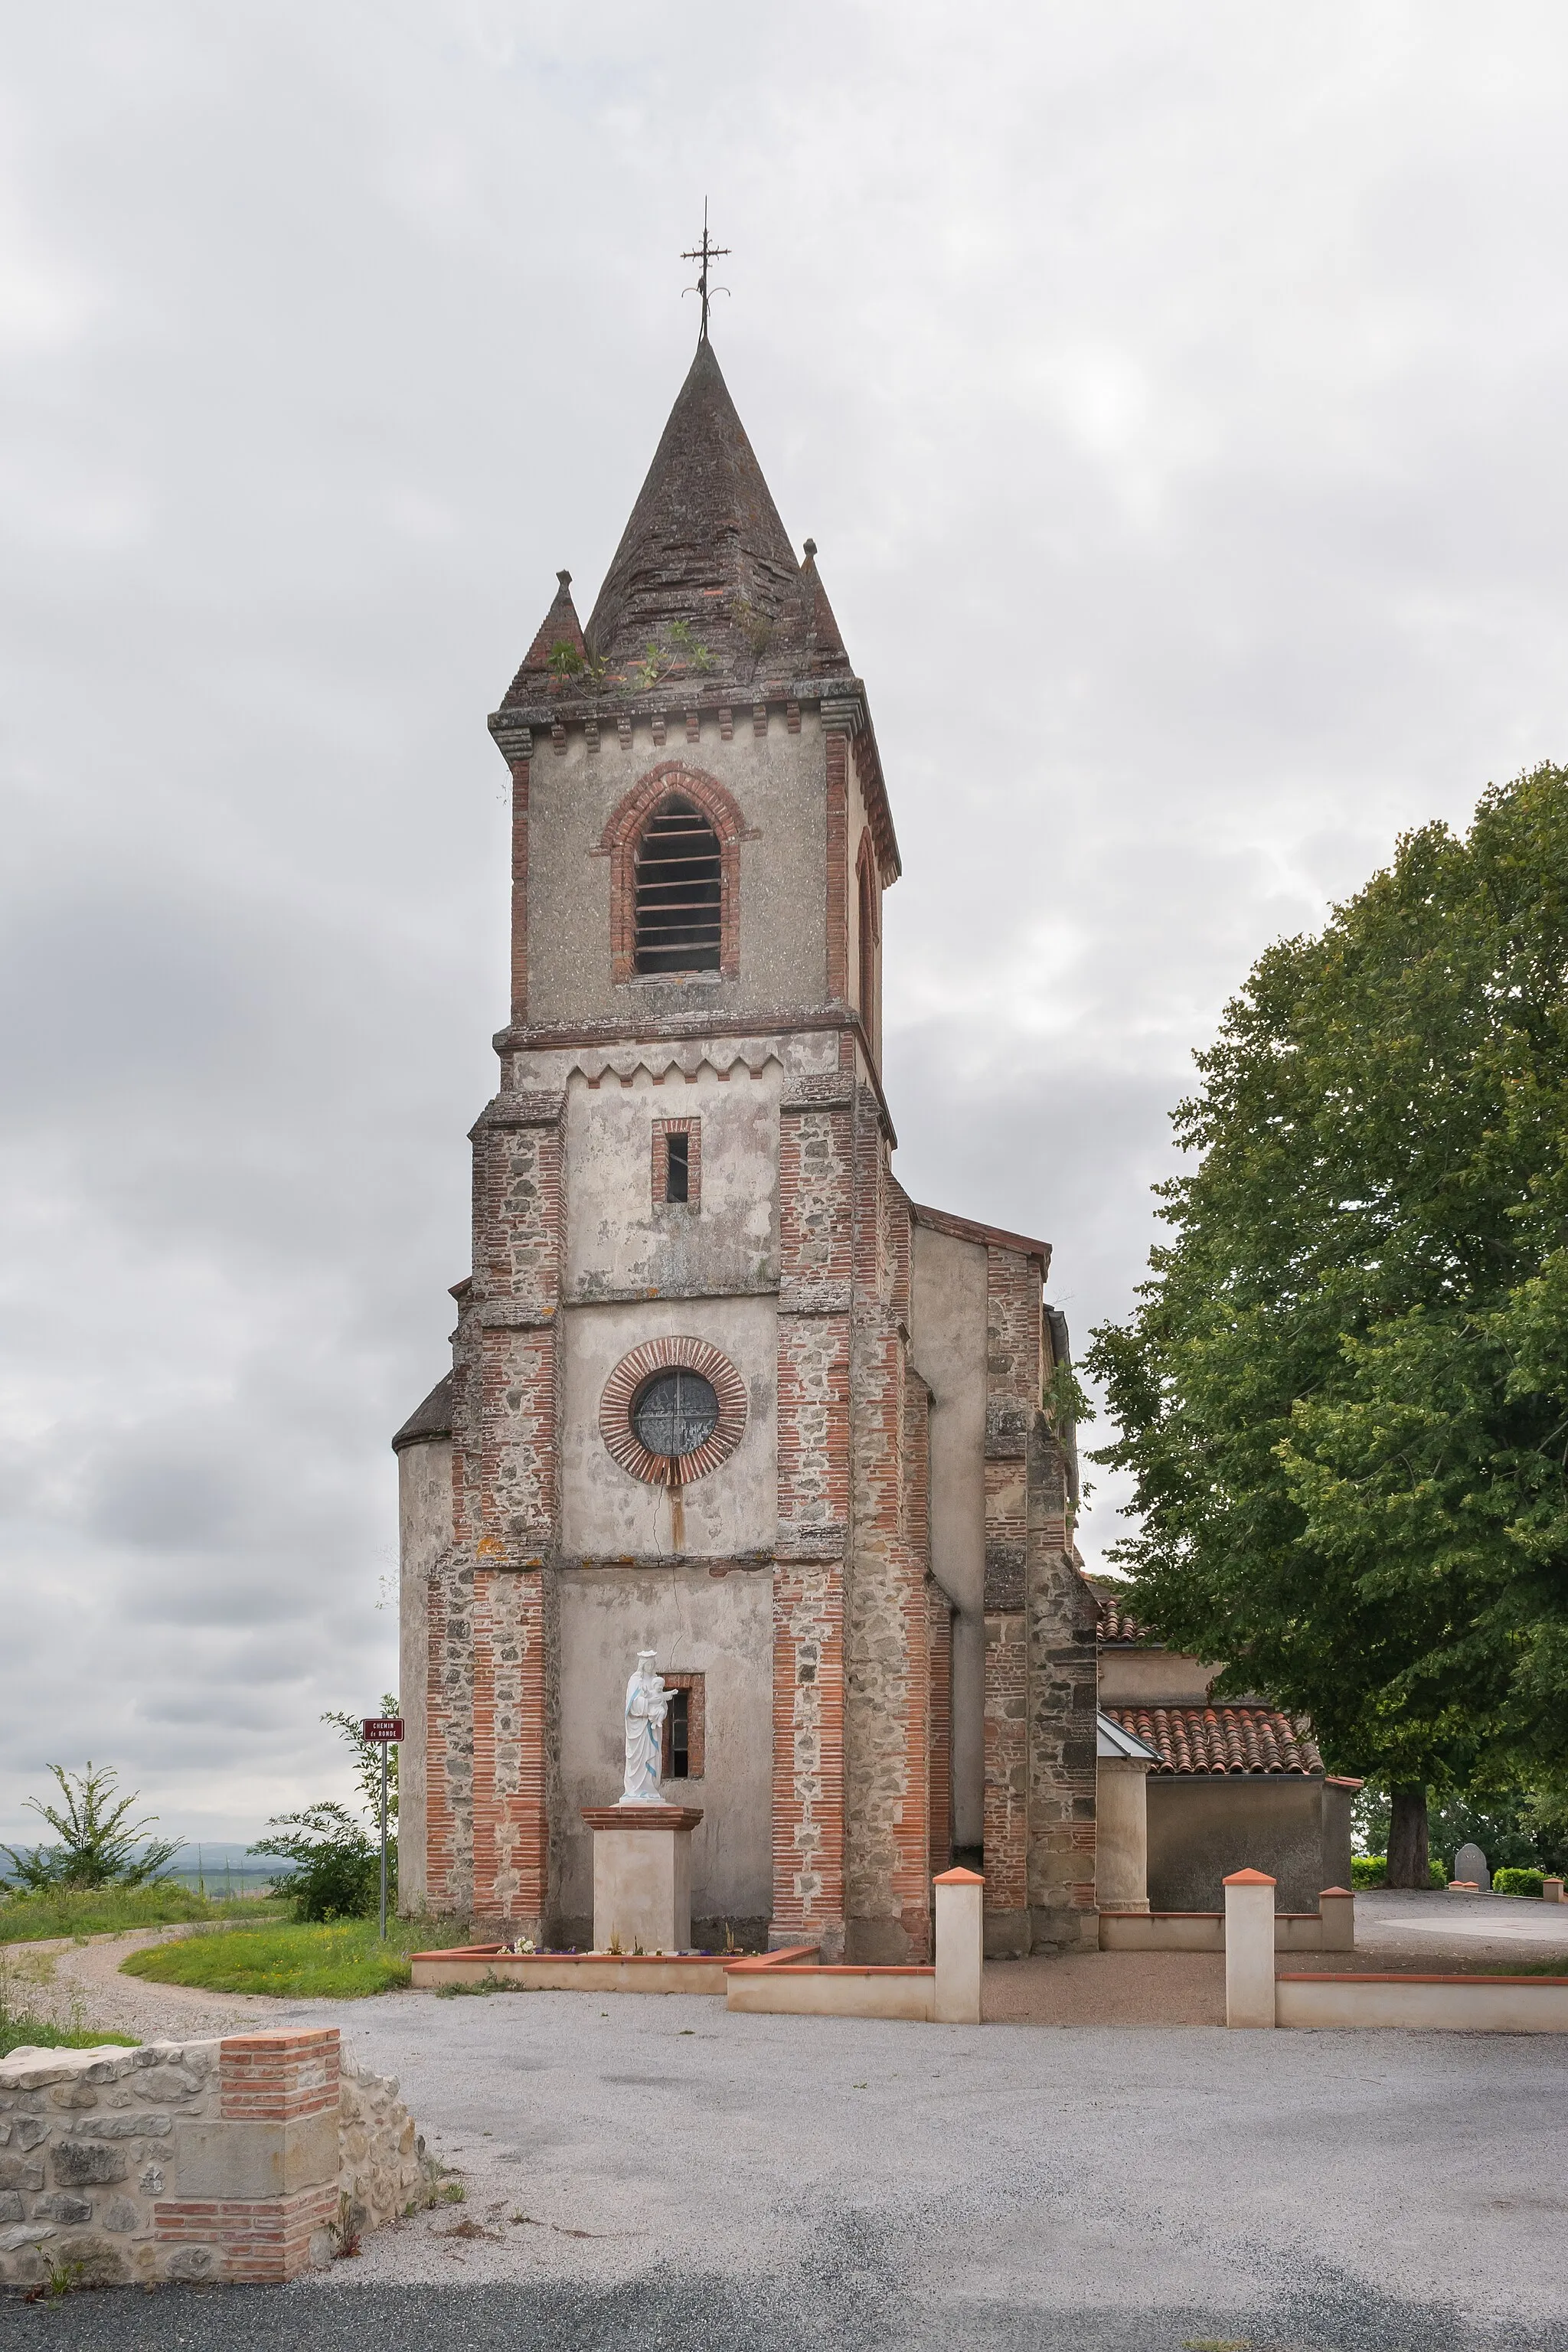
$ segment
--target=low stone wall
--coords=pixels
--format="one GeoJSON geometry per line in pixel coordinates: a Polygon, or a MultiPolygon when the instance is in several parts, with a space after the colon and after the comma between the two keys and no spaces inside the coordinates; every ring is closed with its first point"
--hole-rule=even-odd
{"type": "Polygon", "coordinates": [[[280,2281],[331,2261],[349,2235],[376,2228],[405,2210],[423,2191],[422,2149],[394,2082],[342,2063],[337,2029],[292,2031],[130,2048],[104,2044],[86,2051],[21,2049],[0,2061],[0,2284],[34,2284],[62,2274],[84,2284],[209,2280],[280,2281]]]}

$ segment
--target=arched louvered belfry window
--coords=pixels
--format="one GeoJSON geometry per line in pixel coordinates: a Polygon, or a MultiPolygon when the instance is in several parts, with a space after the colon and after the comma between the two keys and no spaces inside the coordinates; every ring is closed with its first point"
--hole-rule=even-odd
{"type": "Polygon", "coordinates": [[[687,797],[674,793],[661,803],[646,825],[637,844],[635,866],[636,971],[640,976],[721,970],[722,900],[721,857],[719,837],[702,812],[687,797]]]}

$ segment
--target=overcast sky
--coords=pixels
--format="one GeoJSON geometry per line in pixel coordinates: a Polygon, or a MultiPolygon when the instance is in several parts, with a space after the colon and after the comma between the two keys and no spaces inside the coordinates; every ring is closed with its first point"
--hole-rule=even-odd
{"type": "MultiPolygon", "coordinates": [[[[506,773],[484,728],[566,564],[586,614],[689,357],[696,323],[682,262],[708,196],[726,261],[714,342],[792,538],[810,536],[877,721],[907,870],[888,905],[888,1085],[914,1196],[1053,1239],[1052,1290],[1076,1331],[1124,1310],[1146,1255],[1172,1103],[1256,953],[1360,884],[1410,824],[1465,817],[1485,782],[1568,750],[1564,496],[1568,24],[1561,6],[1125,1],[542,7],[501,0],[79,0],[8,14],[0,40],[0,583],[5,634],[0,1381],[0,1836],[25,1832],[45,1761],[113,1760],[179,1834],[216,1839],[345,1782],[321,1709],[372,1707],[395,1675],[394,1429],[447,1366],[450,1284],[468,1269],[466,1130],[495,1084],[489,1037],[505,1013],[506,773]]],[[[1086,1548],[1115,1536],[1103,1487],[1086,1548]]]]}

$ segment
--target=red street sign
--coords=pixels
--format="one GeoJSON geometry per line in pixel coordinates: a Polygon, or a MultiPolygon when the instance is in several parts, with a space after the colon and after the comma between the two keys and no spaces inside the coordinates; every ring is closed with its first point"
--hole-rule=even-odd
{"type": "Polygon", "coordinates": [[[403,1742],[405,1738],[405,1718],[383,1717],[362,1719],[362,1738],[368,1743],[395,1744],[403,1742]]]}

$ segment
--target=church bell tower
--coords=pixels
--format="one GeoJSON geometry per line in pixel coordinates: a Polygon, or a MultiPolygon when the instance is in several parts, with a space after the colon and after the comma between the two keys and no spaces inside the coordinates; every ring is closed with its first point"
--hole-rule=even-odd
{"type": "MultiPolygon", "coordinates": [[[[651,1649],[676,1699],[666,1732],[665,1794],[703,1811],[691,1855],[697,1941],[817,1943],[825,1957],[894,1962],[929,1957],[931,1875],[952,1858],[953,1598],[931,1573],[928,1386],[910,1350],[914,1213],[894,1181],[880,1063],[881,901],[900,864],[875,733],[808,541],[795,557],[708,338],[705,329],[585,628],[566,573],[489,727],[512,777],[511,1014],[496,1039],[500,1087],[474,1128],[472,1273],[458,1285],[453,1371],[404,1429],[404,1899],[558,1946],[591,1940],[592,1840],[581,1815],[616,1793],[624,1684],[638,1652],[651,1649]]],[[[1039,1405],[1043,1244],[1017,1244],[1019,1402],[1039,1405]]],[[[967,1621],[978,1678],[982,1596],[967,1621]]],[[[981,1807],[977,1678],[973,1810],[981,1807]]]]}

